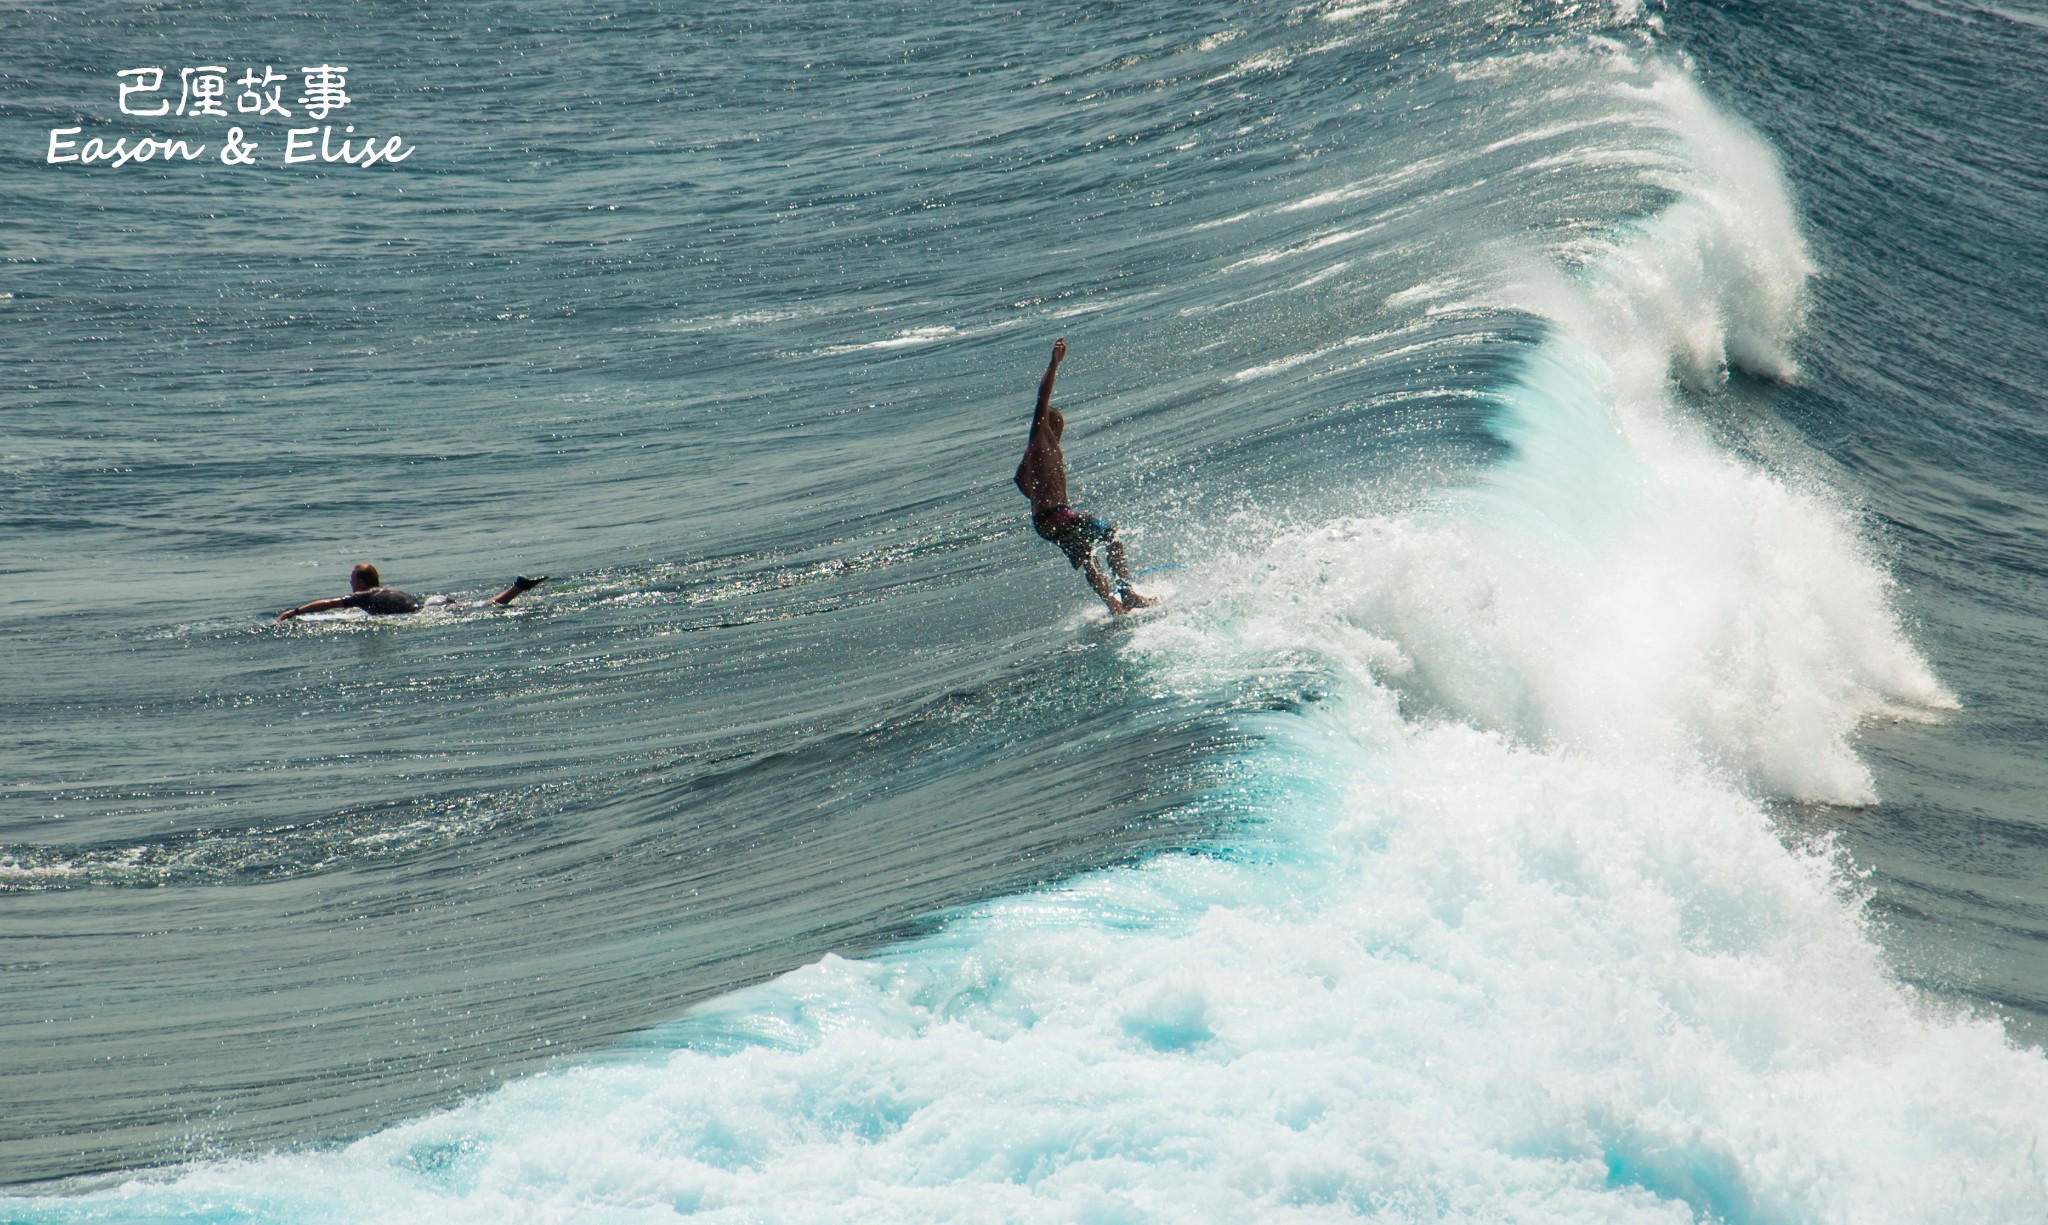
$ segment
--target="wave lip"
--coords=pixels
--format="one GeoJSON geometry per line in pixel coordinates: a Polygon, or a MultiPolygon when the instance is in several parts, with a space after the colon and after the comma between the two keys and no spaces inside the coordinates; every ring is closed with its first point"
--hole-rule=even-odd
{"type": "Polygon", "coordinates": [[[1715,411],[1730,367],[1792,380],[1810,266],[1774,156],[1752,132],[1717,112],[1676,67],[1629,65],[1624,82],[1593,94],[1670,151],[1650,178],[1669,198],[1663,209],[1573,253],[1581,266],[1569,275],[1536,252],[1488,251],[1494,305],[1541,317],[1551,331],[1496,393],[1495,429],[1511,452],[1472,492],[1438,511],[1353,517],[1275,545],[1276,572],[1303,576],[1296,602],[1383,644],[1381,676],[1426,712],[1446,713],[1538,743],[1726,772],[1767,794],[1845,805],[1873,802],[1872,779],[1853,751],[1854,732],[1869,717],[1929,718],[1956,705],[1901,629],[1889,576],[1864,539],[1857,510],[1801,449],[1767,438],[1784,472],[1732,454],[1693,413],[1715,411]]]}

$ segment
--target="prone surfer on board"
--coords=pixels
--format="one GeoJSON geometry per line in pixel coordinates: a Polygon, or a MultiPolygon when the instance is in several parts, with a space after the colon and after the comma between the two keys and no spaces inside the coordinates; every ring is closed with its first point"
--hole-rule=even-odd
{"type": "Polygon", "coordinates": [[[1057,370],[1066,350],[1063,337],[1054,342],[1051,358],[1039,386],[1036,408],[1027,447],[1013,479],[1031,503],[1033,524],[1039,536],[1059,546],[1074,567],[1083,570],[1090,585],[1113,614],[1120,615],[1156,603],[1131,588],[1125,553],[1112,524],[1081,515],[1069,505],[1066,472],[1060,442],[1064,427],[1063,415],[1050,403],[1057,370]],[[1102,546],[1114,578],[1105,575],[1094,558],[1096,545],[1102,546]]]}
{"type": "MultiPolygon", "coordinates": [[[[398,615],[414,613],[428,607],[457,607],[455,603],[444,596],[433,596],[423,599],[396,588],[382,585],[379,573],[374,565],[363,563],[353,567],[350,574],[351,593],[347,596],[320,599],[280,612],[275,620],[280,622],[307,614],[357,607],[370,615],[398,615]]],[[[531,578],[519,576],[512,585],[483,603],[487,605],[508,605],[526,591],[547,581],[547,577],[531,578]]]]}

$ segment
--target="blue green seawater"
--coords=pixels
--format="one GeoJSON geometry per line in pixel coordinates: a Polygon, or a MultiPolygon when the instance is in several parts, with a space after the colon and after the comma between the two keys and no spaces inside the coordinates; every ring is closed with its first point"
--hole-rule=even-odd
{"type": "Polygon", "coordinates": [[[354,5],[323,15],[243,4],[13,6],[0,13],[0,577],[0,1176],[6,1220],[2025,1220],[2046,1214],[2048,847],[2042,817],[2042,433],[2046,16],[2024,5],[1382,3],[975,6],[354,5]],[[290,120],[122,114],[119,72],[346,65],[345,126],[413,148],[397,165],[283,164],[290,120]],[[1116,623],[1030,528],[1010,478],[1051,339],[1067,337],[1059,388],[1077,505],[1114,521],[1163,609],[1116,623]],[[361,560],[405,590],[481,599],[521,572],[553,578],[509,609],[272,623],[277,610],[340,591],[361,560]],[[206,158],[49,165],[53,128],[190,140],[206,158]],[[253,165],[218,161],[231,122],[260,144],[253,165]]]}

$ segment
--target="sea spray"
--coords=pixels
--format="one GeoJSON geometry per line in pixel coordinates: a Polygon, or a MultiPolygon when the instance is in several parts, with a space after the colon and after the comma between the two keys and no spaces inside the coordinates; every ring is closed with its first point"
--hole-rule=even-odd
{"type": "Polygon", "coordinates": [[[1511,451],[1469,494],[1421,512],[1353,517],[1277,542],[1263,560],[1277,594],[1392,645],[1383,677],[1410,697],[1416,711],[1473,720],[1529,741],[1636,759],[1720,769],[1770,795],[1854,805],[1875,799],[1868,772],[1851,750],[1854,730],[1870,716],[1920,717],[1955,704],[1902,634],[1887,574],[1864,542],[1855,506],[1814,472],[1812,456],[1787,456],[1791,472],[1774,472],[1728,452],[1682,406],[1683,387],[1712,391],[1731,365],[1781,379],[1796,376],[1792,353],[1809,265],[1773,155],[1751,131],[1714,109],[1679,69],[1609,48],[1596,57],[1584,103],[1666,152],[1649,176],[1669,197],[1661,211],[1573,248],[1574,269],[1540,261],[1540,254],[1497,245],[1470,278],[1491,282],[1498,307],[1534,313],[1552,329],[1492,394],[1495,431],[1511,451]]]}

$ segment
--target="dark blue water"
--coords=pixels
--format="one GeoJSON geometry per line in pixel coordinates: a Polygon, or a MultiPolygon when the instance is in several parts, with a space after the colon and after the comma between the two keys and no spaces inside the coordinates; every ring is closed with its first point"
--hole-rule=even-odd
{"type": "Polygon", "coordinates": [[[2048,732],[2038,694],[2048,690],[2042,611],[2048,604],[2048,577],[2041,548],[2048,438],[2041,388],[2048,385],[2048,264],[2041,256],[2048,233],[2048,113],[2037,65],[2048,38],[2042,14],[2019,6],[1889,6],[1866,12],[1733,5],[1674,13],[1674,32],[1712,68],[1708,87],[1746,110],[1779,146],[1803,206],[1818,263],[1805,383],[1780,401],[1785,418],[1852,473],[1868,498],[1919,640],[1963,707],[1939,728],[1874,729],[1866,742],[1884,803],[1819,819],[1844,831],[1880,883],[1878,903],[1920,976],[1999,1003],[2034,1041],[2048,1009],[2048,776],[2040,749],[2048,732]]]}
{"type": "MultiPolygon", "coordinates": [[[[2048,945],[2040,702],[2043,323],[2042,15],[1953,5],[1462,9],[1400,4],[1008,9],[514,5],[320,19],[238,5],[13,9],[0,16],[0,167],[8,192],[0,451],[0,720],[0,1168],[9,1219],[498,1219],[520,1215],[782,1219],[2022,1219],[2042,1212],[2048,945]],[[44,165],[50,129],[220,142],[227,120],[118,114],[117,70],[349,64],[347,122],[417,149],[398,166],[44,165]],[[1029,527],[1009,478],[1052,339],[1077,504],[1115,521],[1165,608],[1116,624],[1029,527]],[[277,610],[341,590],[358,560],[407,590],[481,599],[521,572],[554,578],[509,609],[271,622],[277,610]]],[[[274,156],[288,124],[242,120],[274,156]]]]}

